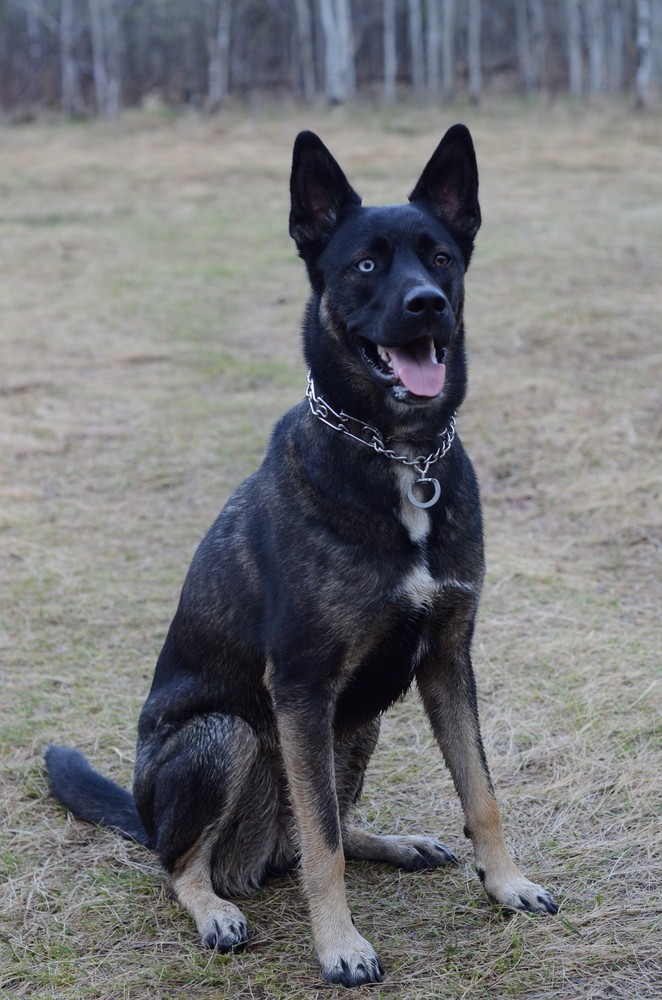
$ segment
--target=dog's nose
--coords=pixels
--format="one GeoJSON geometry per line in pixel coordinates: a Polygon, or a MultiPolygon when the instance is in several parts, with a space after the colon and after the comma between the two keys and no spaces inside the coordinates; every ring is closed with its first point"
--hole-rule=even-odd
{"type": "Polygon", "coordinates": [[[448,303],[446,297],[441,290],[434,286],[429,285],[425,286],[418,286],[412,289],[404,296],[404,309],[412,315],[433,317],[442,314],[445,310],[448,303]]]}

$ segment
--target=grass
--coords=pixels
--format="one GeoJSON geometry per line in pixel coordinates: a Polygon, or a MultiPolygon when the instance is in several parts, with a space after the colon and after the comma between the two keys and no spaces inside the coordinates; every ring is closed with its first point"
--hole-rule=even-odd
{"type": "Polygon", "coordinates": [[[485,220],[467,282],[471,391],[459,427],[478,469],[484,497],[489,570],[475,647],[484,736],[513,851],[528,874],[552,888],[563,903],[558,918],[507,917],[487,905],[473,872],[458,802],[414,697],[388,714],[361,808],[364,821],[383,831],[418,829],[442,836],[461,856],[458,869],[412,876],[373,866],[350,865],[347,890],[360,929],[376,944],[388,973],[385,982],[358,995],[417,1000],[472,997],[657,998],[662,994],[662,851],[660,769],[660,356],[662,225],[662,131],[658,119],[614,110],[496,106],[464,114],[411,110],[324,114],[161,120],[131,115],[118,128],[36,126],[2,131],[0,242],[2,289],[0,552],[3,568],[1,709],[2,905],[0,996],[45,998],[307,998],[346,995],[319,982],[297,878],[281,878],[247,903],[253,946],[230,960],[202,953],[192,923],[170,897],[157,865],[146,851],[69,819],[48,796],[40,755],[51,740],[78,744],[107,773],[126,784],[131,778],[136,718],[193,548],[233,486],[258,464],[273,420],[304,393],[297,332],[306,284],[287,234],[287,188],[291,140],[299,127],[316,127],[370,203],[403,199],[447,124],[463,116],[475,133],[485,220]]]}

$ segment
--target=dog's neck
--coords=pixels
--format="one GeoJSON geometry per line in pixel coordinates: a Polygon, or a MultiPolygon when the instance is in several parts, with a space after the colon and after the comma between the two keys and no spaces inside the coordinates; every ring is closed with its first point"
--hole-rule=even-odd
{"type": "Polygon", "coordinates": [[[434,505],[440,497],[440,486],[438,480],[428,475],[429,468],[446,455],[452,446],[455,436],[456,412],[452,414],[446,427],[435,436],[440,445],[428,455],[417,453],[416,441],[390,438],[385,439],[377,428],[345,413],[335,411],[323,397],[317,394],[312,376],[309,371],[306,394],[312,414],[324,424],[383,455],[413,469],[419,476],[408,489],[407,497],[415,507],[426,508],[434,505]],[[387,448],[387,442],[404,444],[404,449],[387,448]],[[423,490],[427,499],[422,499],[420,495],[423,490]],[[413,487],[418,487],[416,495],[413,487]]]}

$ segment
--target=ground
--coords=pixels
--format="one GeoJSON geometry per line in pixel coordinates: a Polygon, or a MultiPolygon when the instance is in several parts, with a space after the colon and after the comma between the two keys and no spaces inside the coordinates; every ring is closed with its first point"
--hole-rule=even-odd
{"type": "Polygon", "coordinates": [[[297,877],[279,879],[243,906],[254,930],[250,949],[230,959],[201,951],[192,921],[169,896],[161,873],[147,851],[72,820],[48,795],[40,752],[50,740],[77,745],[104,771],[126,785],[131,781],[136,719],[193,550],[228,493],[260,461],[273,420],[305,391],[298,330],[307,286],[287,232],[289,158],[296,130],[312,126],[323,136],[368,204],[403,200],[445,128],[459,118],[471,126],[477,147],[484,221],[468,278],[467,317],[471,389],[457,425],[478,470],[485,506],[488,574],[474,650],[484,733],[512,850],[528,875],[553,890],[562,906],[555,919],[498,913],[486,902],[473,869],[456,797],[414,696],[388,714],[359,815],[364,823],[382,832],[424,832],[442,837],[460,856],[460,867],[416,876],[356,863],[347,868],[348,896],[358,925],[379,951],[388,974],[371,998],[658,998],[662,993],[662,832],[659,656],[661,515],[662,126],[658,115],[635,115],[625,108],[556,106],[299,112],[265,109],[210,118],[128,114],[118,126],[45,124],[0,129],[0,296],[0,463],[1,655],[1,996],[47,998],[309,998],[347,995],[319,981],[297,877]]]}

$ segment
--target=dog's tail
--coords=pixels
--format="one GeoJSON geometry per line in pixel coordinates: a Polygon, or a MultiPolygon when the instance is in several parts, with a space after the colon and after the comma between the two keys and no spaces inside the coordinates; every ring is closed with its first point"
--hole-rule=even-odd
{"type": "Polygon", "coordinates": [[[80,752],[72,748],[49,745],[44,754],[52,794],[77,818],[90,823],[112,828],[125,837],[148,847],[152,846],[150,839],[140,819],[131,793],[95,771],[80,752]]]}

